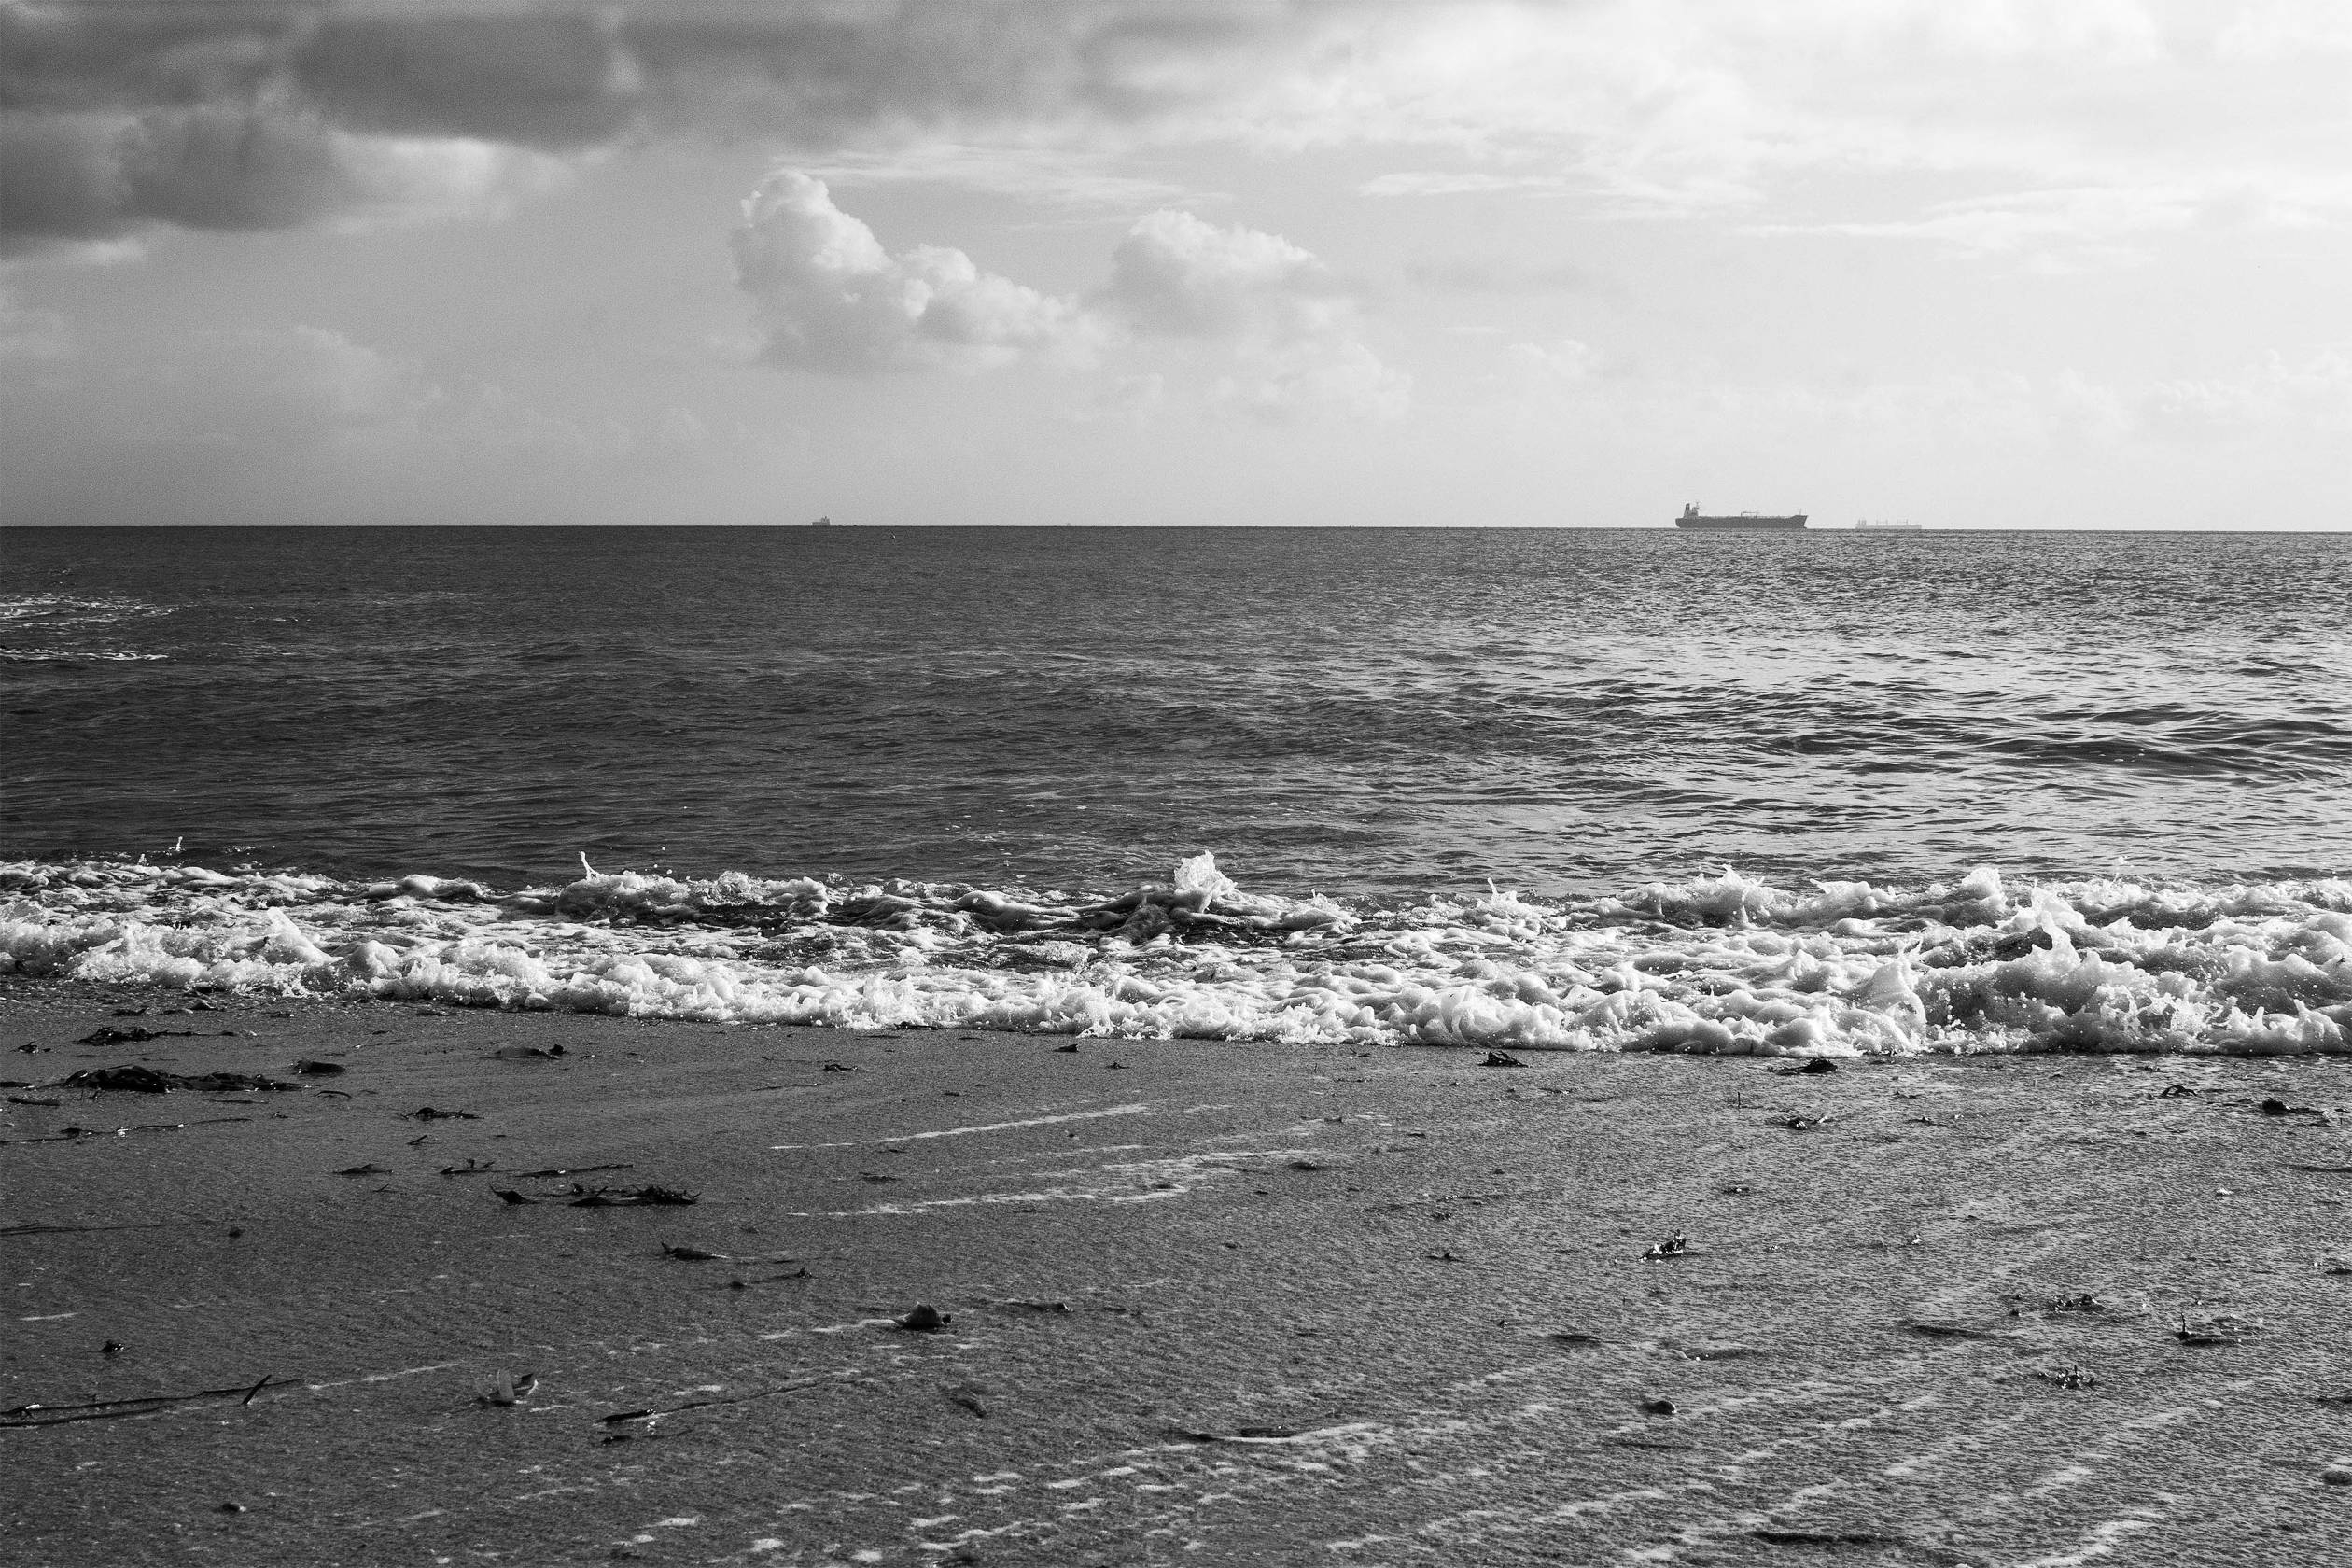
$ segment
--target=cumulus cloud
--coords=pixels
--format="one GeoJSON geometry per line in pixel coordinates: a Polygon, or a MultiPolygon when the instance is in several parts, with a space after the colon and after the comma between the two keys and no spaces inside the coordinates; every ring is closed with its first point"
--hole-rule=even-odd
{"type": "Polygon", "coordinates": [[[1138,221],[1114,251],[1111,279],[1098,304],[1138,334],[1227,343],[1239,363],[1211,387],[1212,402],[1271,418],[1325,413],[1373,419],[1400,417],[1409,404],[1410,378],[1384,363],[1363,340],[1360,304],[1317,257],[1281,236],[1239,226],[1218,227],[1186,212],[1159,211],[1138,221]]]}
{"type": "Polygon", "coordinates": [[[1030,350],[1082,358],[1100,338],[1100,326],[1079,305],[983,271],[961,250],[929,245],[889,254],[867,225],[835,206],[824,183],[797,171],[779,171],[748,200],[732,237],[739,286],[753,297],[763,339],[763,357],[778,365],[840,373],[940,367],[973,369],[1005,363],[1030,350]]]}
{"type": "MultiPolygon", "coordinates": [[[[1240,226],[1215,226],[1188,212],[1163,209],[1137,220],[1114,249],[1108,282],[1084,299],[1049,294],[982,269],[959,248],[920,244],[893,254],[864,222],[836,205],[825,183],[797,169],[773,174],[745,203],[733,237],[738,285],[752,300],[764,359],[780,367],[841,374],[933,369],[978,371],[1033,355],[1068,365],[1087,363],[1113,348],[1139,353],[1156,342],[1190,347],[1214,357],[1211,401],[1280,418],[1319,412],[1359,417],[1393,417],[1409,400],[1409,378],[1389,367],[1362,341],[1359,304],[1319,258],[1281,236],[1240,226]]],[[[1152,372],[1129,379],[1152,389],[1151,406],[1165,401],[1166,376],[1152,372]]]]}
{"type": "Polygon", "coordinates": [[[1351,306],[1323,264],[1309,252],[1280,236],[1238,226],[1219,228],[1187,212],[1163,210],[1138,221],[1115,250],[1106,301],[1143,331],[1183,337],[1293,339],[1329,330],[1351,306]]]}
{"type": "MultiPolygon", "coordinates": [[[[778,169],[747,200],[733,237],[738,285],[753,301],[763,358],[784,367],[835,373],[997,367],[1029,355],[1082,365],[1108,350],[1176,343],[1214,357],[1211,402],[1277,417],[1319,412],[1384,419],[1405,411],[1409,381],[1364,345],[1358,303],[1311,251],[1257,228],[1216,225],[1187,212],[1153,212],[1135,222],[1112,254],[1108,282],[1085,299],[1048,293],[983,270],[953,245],[919,245],[893,253],[864,222],[837,207],[826,184],[798,169],[778,169]]],[[[1150,404],[1164,402],[1164,376],[1156,371],[1133,380],[1153,389],[1150,404]]]]}

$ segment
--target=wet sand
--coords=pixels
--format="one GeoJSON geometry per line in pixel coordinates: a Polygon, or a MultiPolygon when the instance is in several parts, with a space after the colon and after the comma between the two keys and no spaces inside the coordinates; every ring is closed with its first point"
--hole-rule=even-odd
{"type": "Polygon", "coordinates": [[[0,1514],[11,1562],[1021,1562],[2300,1563],[2352,1561],[2352,1128],[2292,1108],[2352,1106],[2352,1061],[1946,1057],[1798,1075],[1768,1059],[1551,1055],[1485,1068],[1480,1051],[1057,1039],[958,1031],[861,1033],[222,997],[210,1009],[98,986],[0,981],[0,1077],[39,1086],[102,1066],[266,1074],[295,1091],[0,1090],[0,1514]],[[572,1185],[696,1194],[693,1205],[574,1206],[572,1185]],[[77,1045],[101,1026],[197,1033],[77,1045]],[[919,1301],[951,1316],[936,1334],[893,1324],[919,1301]],[[537,1379],[518,1404],[482,1395],[525,1372],[537,1379]]]}

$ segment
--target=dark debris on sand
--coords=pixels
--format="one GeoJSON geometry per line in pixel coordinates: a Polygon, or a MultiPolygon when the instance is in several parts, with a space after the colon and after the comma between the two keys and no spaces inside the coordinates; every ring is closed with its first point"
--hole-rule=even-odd
{"type": "Polygon", "coordinates": [[[202,1092],[247,1091],[295,1091],[304,1085],[251,1074],[226,1072],[179,1075],[142,1066],[130,1064],[78,1071],[49,1086],[159,1094],[180,1090],[202,1092]]]}
{"type": "Polygon", "coordinates": [[[160,1030],[139,1026],[109,1026],[101,1027],[91,1034],[77,1039],[77,1043],[94,1046],[104,1046],[123,1043],[138,1043],[167,1037],[194,1037],[198,1031],[191,1029],[160,1030]]]}
{"type": "Polygon", "coordinates": [[[570,1207],[675,1206],[693,1205],[699,1201],[699,1196],[659,1185],[650,1185],[635,1188],[594,1188],[574,1184],[571,1189],[570,1207]]]}

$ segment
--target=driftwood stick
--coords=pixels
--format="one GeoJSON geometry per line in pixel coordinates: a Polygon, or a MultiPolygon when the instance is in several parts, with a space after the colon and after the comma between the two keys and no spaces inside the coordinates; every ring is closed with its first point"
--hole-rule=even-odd
{"type": "Polygon", "coordinates": [[[161,1412],[190,1404],[220,1399],[237,1399],[240,1406],[248,1405],[275,1378],[266,1373],[258,1383],[177,1394],[165,1394],[54,1407],[33,1404],[0,1411],[0,1429],[44,1427],[88,1421],[120,1419],[161,1412]]]}

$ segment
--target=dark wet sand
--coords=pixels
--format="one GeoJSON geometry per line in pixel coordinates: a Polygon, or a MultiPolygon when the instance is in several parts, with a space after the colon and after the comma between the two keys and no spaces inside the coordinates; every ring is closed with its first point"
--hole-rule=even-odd
{"type": "Polygon", "coordinates": [[[0,1535],[9,1562],[1520,1563],[2284,1564],[2352,1561],[2352,1265],[2350,1200],[2352,1168],[2352,1130],[2258,1107],[2352,1105],[2352,1062],[2082,1058],[1925,1061],[1793,1077],[1756,1059],[1544,1056],[1497,1070],[1469,1051],[1091,1041],[959,1032],[869,1034],[222,998],[217,1011],[109,1017],[128,991],[0,981],[0,1078],[43,1083],[114,1063],[286,1076],[301,1057],[347,1067],[297,1093],[5,1091],[0,1136],[23,1141],[78,1126],[108,1136],[0,1145],[0,1535]],[[561,1197],[568,1180],[696,1192],[693,1207],[573,1208],[561,1197]],[[59,1421],[82,1403],[253,1386],[117,1420],[59,1421]],[[205,1032],[104,1047],[73,1043],[104,1023],[205,1032]],[[476,1397],[499,1372],[539,1379],[516,1407],[476,1397]],[[918,1300],[953,1315],[936,1335],[889,1325],[918,1300]],[[498,1059],[497,1047],[561,1045],[564,1058],[498,1059]],[[631,1168],[556,1180],[519,1172],[604,1164],[631,1168]],[[2243,1319],[2186,1344],[2181,1320],[2243,1319]],[[1651,1262],[1643,1251],[1679,1231],[1687,1252],[1651,1262]],[[688,1262],[665,1242],[734,1256],[688,1262]]]}

